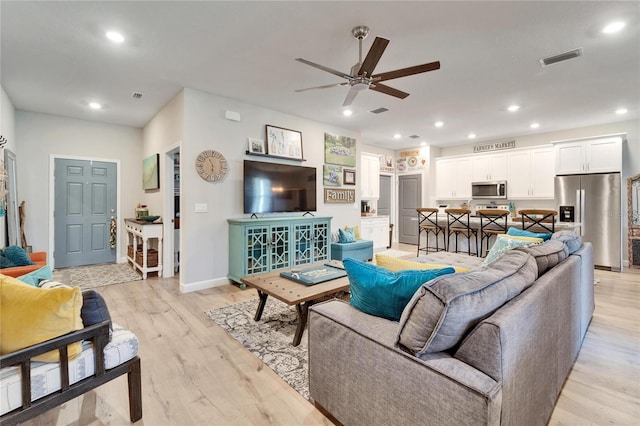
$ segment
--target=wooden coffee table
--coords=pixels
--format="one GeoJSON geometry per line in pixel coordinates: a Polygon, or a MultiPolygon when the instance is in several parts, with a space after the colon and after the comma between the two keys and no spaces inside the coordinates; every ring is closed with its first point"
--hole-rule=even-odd
{"type": "MultiPolygon", "coordinates": [[[[266,273],[247,276],[240,279],[243,283],[257,290],[260,298],[254,320],[260,321],[266,302],[269,295],[289,305],[295,305],[298,318],[298,322],[292,346],[299,346],[307,321],[309,306],[324,298],[349,290],[349,282],[347,276],[309,286],[301,284],[280,276],[280,270],[266,273]]],[[[326,261],[312,265],[306,265],[302,268],[324,265],[326,261]]]]}

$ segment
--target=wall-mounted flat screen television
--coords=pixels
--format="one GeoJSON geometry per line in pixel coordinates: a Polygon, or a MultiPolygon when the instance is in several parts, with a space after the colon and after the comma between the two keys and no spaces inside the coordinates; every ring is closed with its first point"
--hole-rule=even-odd
{"type": "Polygon", "coordinates": [[[311,167],[244,160],[244,213],[304,212],[317,210],[316,205],[316,168],[311,167]]]}

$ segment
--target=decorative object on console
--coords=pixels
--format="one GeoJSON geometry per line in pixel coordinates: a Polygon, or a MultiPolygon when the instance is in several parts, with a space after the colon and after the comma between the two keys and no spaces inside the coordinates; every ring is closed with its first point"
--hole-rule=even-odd
{"type": "Polygon", "coordinates": [[[222,182],[228,171],[228,163],[224,156],[217,151],[211,150],[204,150],[196,157],[195,164],[195,169],[199,176],[206,181],[211,182],[222,182]]]}
{"type": "Polygon", "coordinates": [[[159,154],[156,153],[148,157],[143,160],[143,190],[152,190],[159,189],[159,154]]]}
{"type": "Polygon", "coordinates": [[[285,158],[298,159],[303,160],[303,153],[302,132],[270,125],[266,125],[266,130],[267,152],[270,156],[275,156],[285,158]]]}
{"type": "Polygon", "coordinates": [[[324,137],[325,162],[327,163],[351,167],[356,167],[356,139],[348,137],[325,133],[324,137]]]}

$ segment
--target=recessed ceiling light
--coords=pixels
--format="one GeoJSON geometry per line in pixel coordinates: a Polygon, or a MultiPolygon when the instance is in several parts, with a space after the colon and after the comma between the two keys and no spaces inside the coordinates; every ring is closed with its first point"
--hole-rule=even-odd
{"type": "Polygon", "coordinates": [[[602,29],[602,32],[606,34],[611,34],[616,33],[620,31],[624,28],[626,24],[624,22],[620,21],[616,21],[608,24],[602,29]]]}
{"type": "Polygon", "coordinates": [[[420,146],[425,146],[428,144],[424,141],[423,140],[420,144],[420,146]]]}
{"type": "Polygon", "coordinates": [[[101,109],[101,104],[100,104],[96,102],[90,102],[89,105],[90,108],[93,109],[98,110],[96,109],[101,109]]]}
{"type": "Polygon", "coordinates": [[[535,129],[539,128],[540,124],[538,123],[533,123],[529,126],[533,129],[535,129]]]}
{"type": "Polygon", "coordinates": [[[520,109],[520,106],[518,105],[512,105],[507,108],[509,112],[514,112],[520,109]]]}
{"type": "Polygon", "coordinates": [[[397,133],[395,134],[394,134],[393,138],[395,139],[399,139],[403,136],[402,135],[397,133]]]}
{"type": "Polygon", "coordinates": [[[121,43],[125,40],[123,35],[117,32],[113,31],[109,31],[106,33],[106,37],[110,40],[116,43],[121,43]]]}
{"type": "Polygon", "coordinates": [[[347,117],[351,116],[353,113],[353,111],[349,109],[345,109],[344,111],[343,109],[343,115],[347,117]]]}
{"type": "Polygon", "coordinates": [[[615,111],[618,115],[626,114],[629,111],[625,108],[620,108],[615,111]]]}
{"type": "Polygon", "coordinates": [[[438,121],[434,123],[435,127],[443,127],[444,123],[442,121],[438,121]]]}
{"type": "Polygon", "coordinates": [[[474,133],[469,133],[468,138],[470,139],[474,139],[476,138],[476,134],[474,133]]]}

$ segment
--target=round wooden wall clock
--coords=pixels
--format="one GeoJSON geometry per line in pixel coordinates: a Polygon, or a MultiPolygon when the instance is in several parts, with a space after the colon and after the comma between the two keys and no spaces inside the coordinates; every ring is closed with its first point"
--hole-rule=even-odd
{"type": "Polygon", "coordinates": [[[199,176],[206,181],[211,182],[222,182],[228,171],[228,165],[227,161],[223,155],[217,151],[211,150],[204,150],[196,157],[195,164],[195,169],[199,176]]]}

